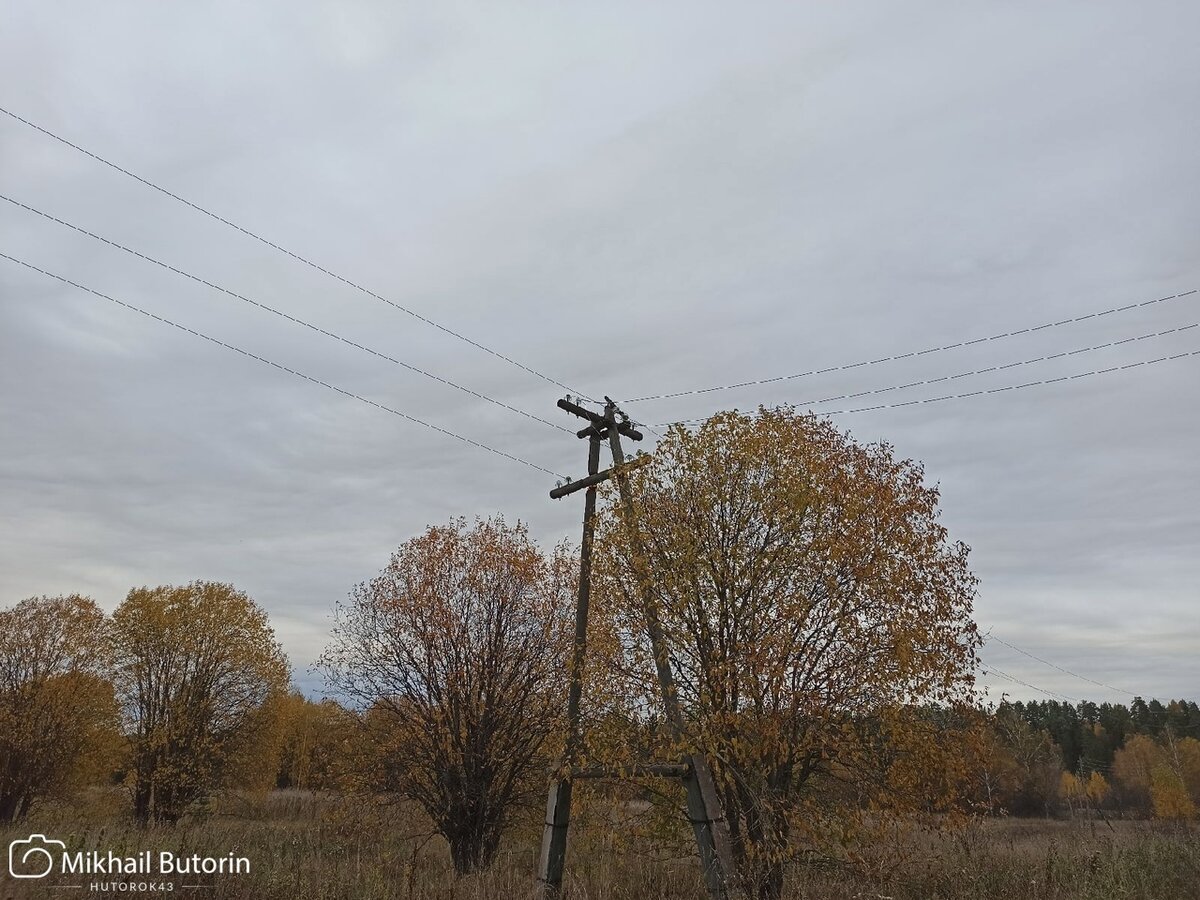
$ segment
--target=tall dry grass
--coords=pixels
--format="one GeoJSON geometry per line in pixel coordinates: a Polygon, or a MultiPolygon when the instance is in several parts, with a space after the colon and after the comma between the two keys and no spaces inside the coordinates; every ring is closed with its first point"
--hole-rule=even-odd
{"type": "MultiPolygon", "coordinates": [[[[283,791],[262,798],[226,797],[205,815],[187,820],[174,828],[138,829],[123,816],[120,796],[96,796],[85,806],[45,808],[21,826],[0,829],[0,849],[6,850],[9,840],[36,832],[64,840],[72,850],[112,850],[122,856],[143,850],[222,856],[231,852],[251,858],[250,874],[177,879],[171,895],[205,900],[505,900],[530,897],[537,837],[535,817],[514,831],[494,867],[482,874],[455,880],[444,843],[429,835],[422,817],[409,808],[283,791]],[[199,889],[182,889],[182,882],[205,884],[199,889]]],[[[896,846],[870,848],[856,864],[797,866],[790,874],[787,897],[792,900],[1006,900],[1013,897],[1046,900],[1192,900],[1200,896],[1200,838],[1195,830],[1128,821],[1107,823],[1001,819],[979,821],[950,835],[909,834],[896,846]]],[[[702,900],[705,895],[693,861],[661,858],[647,846],[623,846],[595,826],[580,829],[573,839],[568,889],[574,900],[702,900]]],[[[142,897],[160,894],[88,890],[88,883],[106,881],[105,876],[70,877],[22,883],[0,876],[0,898],[142,897]],[[65,883],[84,883],[83,889],[64,889],[65,883]]]]}

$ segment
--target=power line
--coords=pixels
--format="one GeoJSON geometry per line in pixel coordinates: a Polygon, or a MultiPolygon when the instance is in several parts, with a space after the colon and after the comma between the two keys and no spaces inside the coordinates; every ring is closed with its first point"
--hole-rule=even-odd
{"type": "MultiPolygon", "coordinates": [[[[801,401],[795,405],[802,407],[873,395],[956,380],[967,377],[1001,371],[1023,366],[1072,356],[1187,331],[1200,327],[1200,322],[1109,342],[974,370],[951,375],[909,382],[903,384],[852,393],[843,394],[820,399],[801,401]]],[[[691,419],[677,424],[695,424],[705,421],[705,419],[691,419]]]]}
{"type": "MultiPolygon", "coordinates": [[[[986,663],[982,663],[985,676],[994,675],[1000,676],[1004,680],[1029,688],[1055,699],[1067,701],[1077,706],[1089,701],[1063,694],[1059,692],[1049,690],[1019,679],[986,663]]],[[[1188,731],[1199,728],[1199,725],[1179,724],[1173,724],[1168,723],[1167,727],[1188,731]]],[[[1137,697],[1144,695],[1133,695],[1137,697]]],[[[1151,697],[1152,701],[1156,698],[1151,697]]]]}
{"type": "Polygon", "coordinates": [[[0,112],[17,121],[160,193],[273,249],[360,292],[384,303],[418,320],[555,386],[577,394],[581,392],[476,341],[419,313],[373,291],[331,270],[177,194],[1,106],[0,112]]]}
{"type": "Polygon", "coordinates": [[[1004,339],[1145,307],[1196,294],[1198,289],[1153,299],[997,334],[878,358],[798,373],[695,389],[679,391],[628,399],[624,403],[647,402],[755,386],[759,386],[812,376],[855,369],[1004,339]]]}
{"type": "Polygon", "coordinates": [[[186,278],[280,317],[298,325],[416,373],[444,385],[563,432],[574,433],[569,429],[408,363],[343,336],[320,327],[261,302],[214,283],[72,223],[33,207],[0,193],[0,198],[15,206],[186,278]]]}
{"type": "MultiPolygon", "coordinates": [[[[1070,381],[1088,377],[1153,365],[1200,355],[1200,349],[1172,355],[1063,376],[958,394],[953,394],[880,405],[819,412],[823,416],[842,415],[900,408],[975,397],[1012,391],[1070,381]]],[[[682,421],[673,423],[661,423],[660,427],[673,424],[688,424],[682,421]]]]}
{"type": "Polygon", "coordinates": [[[231,351],[335,392],[342,395],[359,401],[464,443],[521,464],[551,476],[562,478],[563,474],[554,472],[527,460],[430,423],[396,409],[278,363],[138,307],[7,254],[0,251],[0,257],[125,308],[231,351]]]}
{"type": "Polygon", "coordinates": [[[984,663],[984,675],[997,675],[1010,682],[1039,692],[1056,699],[1065,700],[1076,704],[1084,702],[1080,699],[1072,697],[1061,693],[1042,688],[1017,678],[991,665],[984,663]]]}
{"type": "Polygon", "coordinates": [[[1162,357],[1078,373],[1071,375],[976,391],[871,407],[837,410],[824,413],[826,415],[838,415],[904,407],[993,394],[1047,385],[1162,363],[1200,355],[1200,349],[1162,357]]]}
{"type": "Polygon", "coordinates": [[[1079,674],[1056,664],[1016,646],[1005,640],[989,633],[984,638],[988,641],[993,641],[1009,648],[1027,657],[1050,667],[1058,671],[1094,685],[1113,691],[1133,697],[1140,695],[1079,674]]]}

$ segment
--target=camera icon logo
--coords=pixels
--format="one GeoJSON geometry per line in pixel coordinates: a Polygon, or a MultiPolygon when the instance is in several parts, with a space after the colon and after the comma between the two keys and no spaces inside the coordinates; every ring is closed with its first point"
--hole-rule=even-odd
{"type": "Polygon", "coordinates": [[[56,855],[65,850],[66,844],[62,841],[48,838],[41,834],[32,834],[26,839],[13,840],[9,846],[9,873],[14,878],[40,878],[49,874],[54,867],[56,855]]]}

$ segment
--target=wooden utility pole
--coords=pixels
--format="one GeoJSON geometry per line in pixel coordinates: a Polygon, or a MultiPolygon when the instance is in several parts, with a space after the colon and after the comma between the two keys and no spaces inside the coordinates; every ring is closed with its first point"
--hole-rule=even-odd
{"type": "MultiPolygon", "coordinates": [[[[585,661],[590,595],[590,578],[597,481],[586,487],[580,567],[574,639],[570,664],[566,739],[564,752],[557,778],[550,790],[538,873],[548,899],[560,894],[565,861],[572,793],[572,769],[577,758],[581,737],[580,716],[583,668],[585,661]]],[[[594,423],[579,434],[589,438],[588,477],[593,480],[599,474],[599,461],[602,432],[594,423]]]]}
{"type": "MultiPolygon", "coordinates": [[[[570,817],[572,780],[587,777],[621,777],[623,773],[602,768],[579,769],[575,765],[582,737],[580,709],[590,594],[590,575],[597,485],[611,478],[617,481],[624,517],[633,543],[635,572],[668,725],[674,739],[684,739],[684,724],[646,553],[637,524],[636,511],[626,475],[629,469],[619,437],[623,435],[635,441],[643,439],[608,397],[603,415],[591,411],[567,399],[558,401],[558,407],[591,423],[576,435],[589,440],[588,477],[555,488],[549,495],[556,500],[586,488],[575,636],[569,678],[567,733],[564,755],[550,789],[538,875],[546,900],[556,900],[561,894],[570,817]],[[613,467],[599,472],[600,445],[607,438],[613,458],[613,467]]],[[[691,821],[708,890],[714,900],[726,900],[731,896],[734,872],[729,832],[707,759],[702,754],[690,754],[680,763],[638,765],[624,775],[680,777],[686,787],[688,817],[691,821]]]]}

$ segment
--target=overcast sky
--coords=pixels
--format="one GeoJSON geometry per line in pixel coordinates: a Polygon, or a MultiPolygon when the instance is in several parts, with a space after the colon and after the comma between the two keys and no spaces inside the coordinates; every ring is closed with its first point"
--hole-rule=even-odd
{"type": "MultiPolygon", "coordinates": [[[[972,339],[1200,288],[1198,3],[625,4],[59,3],[6,3],[0,18],[0,105],[392,300],[591,396],[635,397],[797,373],[972,339]]],[[[320,689],[308,667],[326,640],[333,603],[385,565],[391,549],[431,523],[498,512],[524,520],[545,544],[577,533],[581,503],[546,498],[555,479],[245,358],[0,259],[0,606],[31,595],[85,592],[111,610],[133,585],[230,580],[265,606],[306,688],[320,689]]],[[[1143,696],[1196,698],[1200,675],[1200,355],[1149,366],[973,398],[835,416],[860,441],[889,440],[941,486],[944,523],[973,550],[980,627],[1062,668],[1143,696]]],[[[219,224],[9,117],[0,116],[0,193],[521,409],[574,428],[553,405],[563,391],[219,224]]],[[[0,202],[0,251],[558,473],[581,473],[584,447],[571,436],[457,392],[0,202]]],[[[628,406],[648,424],[885,388],[1200,323],[1200,293],[1022,336],[819,376],[628,406]]],[[[1021,384],[1200,350],[1200,328],[997,372],[811,407],[820,412],[1021,384]]],[[[1069,697],[1130,700],[993,643],[983,656],[1013,678],[1069,697]]],[[[1034,689],[988,674],[991,697],[1044,698],[1034,689]]]]}

